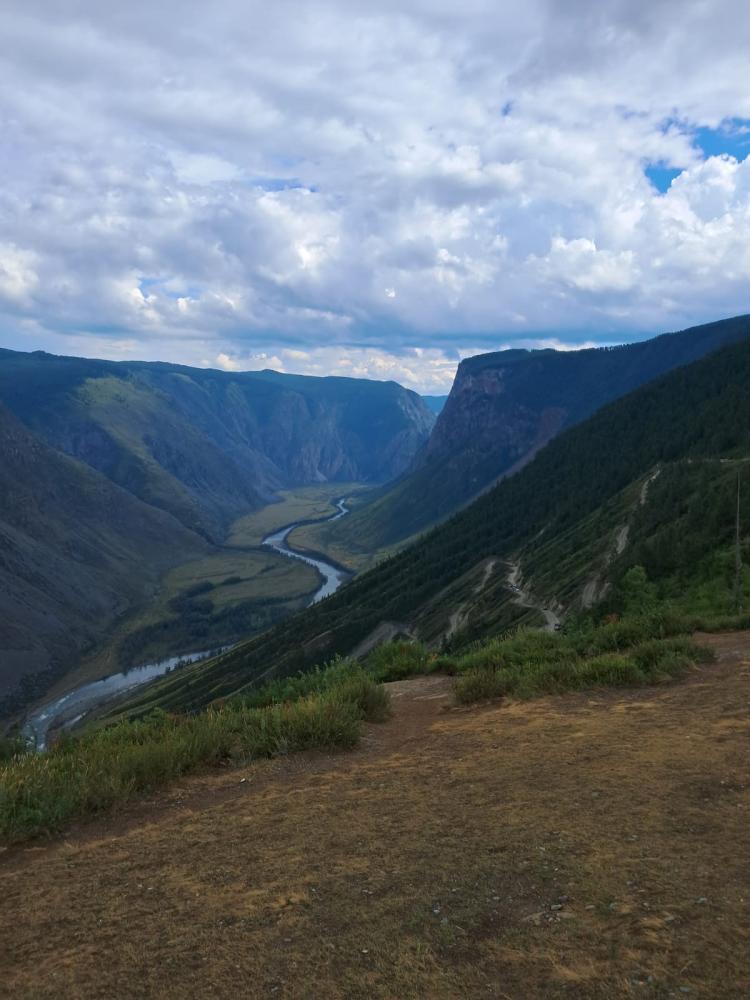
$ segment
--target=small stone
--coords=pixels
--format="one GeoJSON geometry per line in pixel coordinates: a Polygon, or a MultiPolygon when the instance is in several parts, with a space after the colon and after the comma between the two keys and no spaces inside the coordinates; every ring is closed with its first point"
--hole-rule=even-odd
{"type": "Polygon", "coordinates": [[[708,901],[707,897],[701,896],[696,899],[696,904],[699,904],[698,905],[707,903],[708,901]]]}
{"type": "Polygon", "coordinates": [[[559,904],[552,904],[549,908],[553,911],[557,911],[562,909],[562,904],[557,903],[559,904]]]}
{"type": "Polygon", "coordinates": [[[587,904],[585,907],[586,910],[594,910],[595,908],[595,904],[587,904]]]}
{"type": "Polygon", "coordinates": [[[241,778],[239,783],[245,783],[247,780],[247,778],[243,778],[245,777],[241,778]]]}
{"type": "Polygon", "coordinates": [[[362,949],[362,954],[366,954],[365,955],[369,953],[369,950],[367,949],[362,949]]]}

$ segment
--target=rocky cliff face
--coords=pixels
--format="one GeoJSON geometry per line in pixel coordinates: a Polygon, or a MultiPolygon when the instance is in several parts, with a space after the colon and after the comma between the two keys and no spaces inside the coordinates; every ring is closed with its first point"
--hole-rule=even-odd
{"type": "Polygon", "coordinates": [[[569,415],[568,408],[560,405],[543,405],[536,407],[531,402],[516,398],[514,380],[517,365],[501,366],[475,372],[464,366],[459,367],[453,389],[438,420],[427,445],[415,463],[415,470],[438,462],[446,464],[447,469],[464,470],[463,486],[469,495],[478,493],[498,476],[517,470],[534,456],[538,450],[562,429],[569,415]]]}
{"type": "Polygon", "coordinates": [[[354,551],[358,545],[370,551],[391,545],[422,530],[450,515],[502,478],[511,475],[528,463],[539,450],[562,430],[584,419],[602,406],[671,369],[700,358],[725,345],[750,337],[750,317],[743,316],[620,347],[566,352],[513,350],[481,355],[464,360],[459,367],[454,384],[426,446],[417,454],[409,472],[344,521],[337,529],[354,551]]]}
{"type": "Polygon", "coordinates": [[[620,347],[565,352],[512,350],[466,358],[459,367],[453,387],[425,450],[415,460],[414,471],[432,463],[451,466],[458,455],[462,457],[455,466],[466,486],[461,492],[464,502],[500,478],[516,471],[532,458],[540,448],[565,427],[582,420],[602,406],[671,369],[703,357],[719,347],[750,336],[750,317],[744,316],[620,347]]]}

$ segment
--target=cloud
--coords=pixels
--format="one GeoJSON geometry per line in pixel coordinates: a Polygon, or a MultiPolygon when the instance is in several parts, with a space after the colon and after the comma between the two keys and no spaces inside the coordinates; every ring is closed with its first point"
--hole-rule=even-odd
{"type": "Polygon", "coordinates": [[[0,244],[0,295],[10,302],[22,307],[28,302],[32,293],[38,282],[38,277],[35,270],[36,254],[30,251],[21,249],[12,244],[0,244]]]}
{"type": "Polygon", "coordinates": [[[750,17],[740,0],[619,0],[511,3],[386,0],[375,6],[360,2],[198,3],[60,4],[33,0],[6,12],[0,48],[0,112],[7,152],[0,201],[0,338],[6,346],[232,365],[260,355],[293,371],[326,365],[431,388],[442,384],[463,352],[525,342],[615,342],[747,310],[750,273],[750,162],[739,139],[750,120],[750,92],[745,85],[750,17]],[[664,192],[650,184],[653,168],[680,172],[664,192]]]}
{"type": "MultiPolygon", "coordinates": [[[[230,356],[224,353],[217,354],[213,363],[203,359],[202,364],[208,367],[217,367],[227,371],[251,371],[272,368],[281,371],[318,376],[337,376],[397,381],[408,388],[434,394],[448,394],[461,356],[454,352],[446,352],[439,349],[412,348],[397,354],[374,348],[334,347],[316,347],[306,351],[283,347],[275,355],[264,351],[250,354],[230,356]]],[[[466,355],[477,353],[477,349],[468,349],[466,355]]]]}

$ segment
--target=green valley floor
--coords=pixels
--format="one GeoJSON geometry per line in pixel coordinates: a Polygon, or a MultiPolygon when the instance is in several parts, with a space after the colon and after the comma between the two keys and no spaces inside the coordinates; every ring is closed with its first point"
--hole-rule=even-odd
{"type": "Polygon", "coordinates": [[[65,837],[0,852],[0,994],[21,1000],[147,998],[313,998],[323,1000],[489,998],[503,1000],[701,997],[739,1000],[750,995],[750,782],[750,632],[701,637],[718,658],[678,683],[644,689],[587,692],[468,708],[454,708],[450,678],[431,676],[389,684],[395,713],[388,723],[369,726],[361,748],[351,753],[298,755],[197,776],[106,818],[78,826],[65,837]]]}

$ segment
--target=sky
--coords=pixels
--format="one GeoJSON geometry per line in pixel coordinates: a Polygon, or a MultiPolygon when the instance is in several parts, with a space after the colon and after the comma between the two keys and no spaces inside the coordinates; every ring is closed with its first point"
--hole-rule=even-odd
{"type": "Polygon", "coordinates": [[[434,395],[447,392],[461,357],[512,346],[574,347],[622,342],[750,311],[750,8],[739,0],[463,0],[203,1],[0,0],[0,346],[97,357],[164,360],[234,370],[261,368],[388,379],[434,395]]]}

